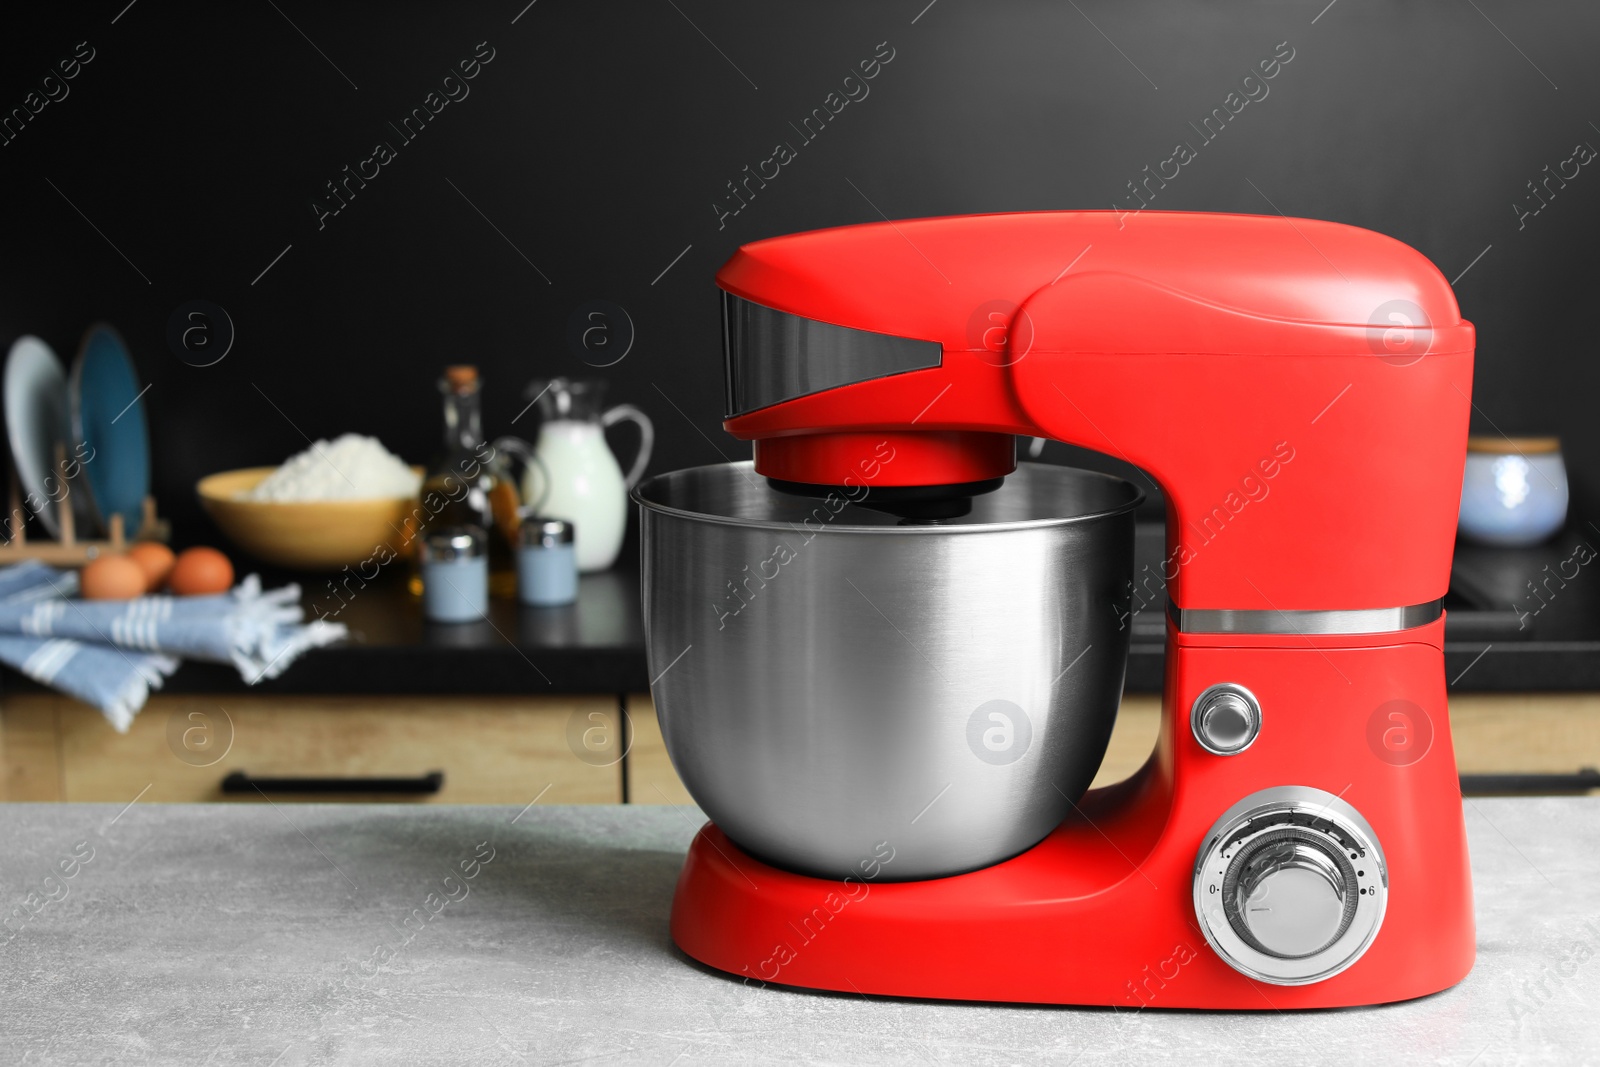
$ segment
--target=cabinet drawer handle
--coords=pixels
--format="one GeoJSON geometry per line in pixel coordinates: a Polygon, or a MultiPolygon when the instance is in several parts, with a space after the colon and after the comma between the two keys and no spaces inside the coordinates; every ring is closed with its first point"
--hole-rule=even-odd
{"type": "Polygon", "coordinates": [[[1581,794],[1594,789],[1600,789],[1600,772],[1591,767],[1585,767],[1571,773],[1460,774],[1461,790],[1464,796],[1523,795],[1558,795],[1581,794]]]}
{"type": "Polygon", "coordinates": [[[222,778],[221,789],[223,794],[284,793],[323,794],[379,794],[427,795],[439,793],[445,776],[442,771],[433,771],[414,777],[353,777],[349,776],[311,777],[269,777],[253,776],[244,771],[233,771],[222,778]]]}

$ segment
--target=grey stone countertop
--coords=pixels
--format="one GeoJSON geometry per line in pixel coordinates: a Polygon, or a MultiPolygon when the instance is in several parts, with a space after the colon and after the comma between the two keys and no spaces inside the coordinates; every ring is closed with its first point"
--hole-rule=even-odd
{"type": "Polygon", "coordinates": [[[1251,1014],[1033,1007],[898,1000],[746,986],[688,962],[667,939],[668,907],[684,851],[702,819],[693,808],[224,805],[0,805],[0,1063],[472,1064],[925,1063],[984,1064],[1438,1063],[1600,1063],[1600,798],[1469,800],[1466,808],[1477,899],[1479,954],[1474,972],[1455,989],[1405,1004],[1337,1011],[1251,1014]]]}

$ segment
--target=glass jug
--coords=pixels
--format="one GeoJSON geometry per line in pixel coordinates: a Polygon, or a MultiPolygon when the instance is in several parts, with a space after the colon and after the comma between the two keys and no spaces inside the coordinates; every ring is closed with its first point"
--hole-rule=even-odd
{"type": "MultiPolygon", "coordinates": [[[[578,570],[587,573],[608,569],[617,557],[625,533],[629,492],[645,470],[653,450],[653,422],[638,408],[625,404],[603,409],[602,398],[606,383],[602,380],[558,378],[531,383],[528,391],[540,409],[541,425],[536,444],[530,447],[539,462],[528,464],[523,475],[522,496],[525,501],[539,500],[539,513],[573,523],[578,570]],[[606,441],[604,430],[625,420],[637,424],[641,434],[639,448],[628,472],[624,474],[606,441]]],[[[529,447],[514,437],[497,440],[494,447],[513,454],[529,447]]]]}

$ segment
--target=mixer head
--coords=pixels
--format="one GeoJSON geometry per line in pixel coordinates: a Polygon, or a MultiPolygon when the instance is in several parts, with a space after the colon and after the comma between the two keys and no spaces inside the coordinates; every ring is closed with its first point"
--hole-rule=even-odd
{"type": "MultiPolygon", "coordinates": [[[[900,519],[903,525],[930,524],[961,518],[971,513],[973,497],[998,490],[1004,482],[1003,478],[951,484],[884,486],[871,489],[851,503],[889,514],[900,519]]],[[[850,497],[852,487],[799,482],[769,477],[766,482],[775,490],[790,495],[821,499],[833,495],[850,497]]]]}
{"type": "Polygon", "coordinates": [[[1388,607],[1431,602],[1448,584],[1471,383],[1472,326],[1462,319],[1447,279],[1416,250],[1370,231],[1316,220],[1174,212],[1042,212],[880,222],[766,239],[743,246],[716,275],[724,300],[728,433],[752,443],[755,473],[876,507],[918,521],[955,519],[974,491],[1016,470],[1016,437],[1039,437],[1111,453],[1150,472],[1167,498],[1169,554],[1183,562],[1168,587],[1175,604],[1234,609],[1388,607]],[[1271,487],[1277,503],[1236,524],[1231,517],[1290,461],[1295,476],[1271,487]],[[1352,544],[1383,545],[1383,567],[1371,567],[1352,544]],[[1384,501],[1383,507],[1348,508],[1355,498],[1384,501]]]}
{"type": "MultiPolygon", "coordinates": [[[[820,499],[836,494],[858,505],[891,514],[910,524],[959,519],[971,512],[973,497],[998,489],[1015,465],[1011,434],[946,431],[930,418],[927,430],[874,433],[871,428],[877,413],[867,413],[858,432],[806,433],[803,427],[756,442],[757,468],[777,492],[820,499]]],[[[841,386],[940,367],[944,349],[940,343],[844,327],[770,308],[724,291],[723,300],[728,416],[732,418],[802,397],[823,401],[841,386]]]]}

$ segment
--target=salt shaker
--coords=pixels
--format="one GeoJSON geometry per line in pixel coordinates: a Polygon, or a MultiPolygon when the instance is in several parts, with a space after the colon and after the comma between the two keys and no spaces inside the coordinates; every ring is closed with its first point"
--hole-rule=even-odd
{"type": "Polygon", "coordinates": [[[574,527],[572,523],[556,518],[530,517],[521,526],[518,550],[518,592],[521,603],[538,606],[554,606],[572,603],[576,599],[578,570],[574,540],[574,527]]]}
{"type": "Polygon", "coordinates": [[[489,564],[485,534],[477,528],[461,526],[428,533],[423,542],[421,557],[424,615],[429,621],[450,623],[474,621],[485,617],[488,609],[489,564]]]}

